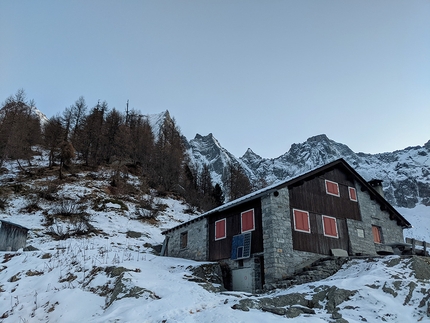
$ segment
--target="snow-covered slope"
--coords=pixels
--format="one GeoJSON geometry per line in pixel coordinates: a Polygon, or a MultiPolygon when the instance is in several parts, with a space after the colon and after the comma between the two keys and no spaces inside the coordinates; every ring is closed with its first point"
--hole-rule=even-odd
{"type": "MultiPolygon", "coordinates": [[[[394,256],[370,261],[363,259],[346,263],[337,274],[321,281],[259,295],[219,292],[220,285],[203,281],[195,276],[194,269],[202,264],[188,260],[157,256],[155,250],[163,240],[162,231],[199,215],[190,213],[186,202],[170,198],[159,198],[154,195],[126,194],[112,194],[110,186],[110,172],[107,168],[89,172],[81,172],[60,182],[56,181],[56,174],[46,171],[46,155],[42,155],[33,160],[32,167],[45,166],[45,175],[25,179],[20,174],[16,163],[7,164],[0,176],[4,209],[0,210],[0,218],[30,228],[28,243],[32,251],[0,252],[0,323],[29,322],[220,322],[334,322],[341,317],[349,322],[430,322],[427,316],[427,304],[430,291],[430,268],[417,258],[403,259],[394,256]],[[87,234],[77,235],[79,221],[73,220],[86,213],[91,229],[87,234]],[[144,215],[141,201],[159,211],[155,218],[144,215]],[[59,216],[60,207],[69,207],[72,214],[59,216]],[[62,240],[54,240],[62,233],[70,233],[62,240]],[[297,302],[293,306],[285,304],[292,299],[297,302]],[[284,312],[281,316],[266,310],[284,312]],[[305,305],[297,303],[303,298],[305,305]],[[63,203],[72,200],[72,205],[63,203]]],[[[129,187],[140,187],[139,179],[129,174],[126,180],[129,187]]],[[[413,215],[419,224],[425,216],[425,206],[413,215]]],[[[430,236],[421,230],[419,238],[430,236]]],[[[411,221],[410,214],[404,214],[411,221]]]]}

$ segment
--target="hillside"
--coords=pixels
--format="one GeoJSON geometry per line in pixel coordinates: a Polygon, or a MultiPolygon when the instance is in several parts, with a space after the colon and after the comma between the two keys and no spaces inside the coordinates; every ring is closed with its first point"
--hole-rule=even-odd
{"type": "MultiPolygon", "coordinates": [[[[61,181],[57,180],[57,169],[48,170],[46,153],[42,151],[34,159],[28,173],[23,173],[15,162],[5,164],[0,177],[2,207],[0,218],[29,228],[28,251],[0,252],[0,322],[217,322],[222,318],[223,322],[345,322],[411,322],[415,321],[428,322],[427,305],[430,288],[430,267],[419,257],[401,259],[395,256],[378,259],[365,259],[348,261],[337,274],[316,283],[299,285],[286,290],[279,289],[267,294],[252,295],[236,292],[223,292],[216,275],[202,275],[201,262],[157,256],[163,238],[161,231],[198,216],[186,202],[170,196],[157,196],[156,192],[143,194],[139,179],[130,173],[124,174],[124,185],[120,193],[111,185],[112,169],[102,167],[97,170],[78,170],[61,181]]],[[[405,214],[408,220],[422,222],[427,212],[426,207],[414,208],[414,214],[405,214]]]]}

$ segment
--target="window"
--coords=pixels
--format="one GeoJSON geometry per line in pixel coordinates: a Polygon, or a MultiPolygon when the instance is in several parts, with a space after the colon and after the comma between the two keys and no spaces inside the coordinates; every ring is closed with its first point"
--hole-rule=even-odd
{"type": "Polygon", "coordinates": [[[338,238],[337,223],[336,218],[331,217],[323,215],[322,218],[323,222],[323,226],[324,236],[338,238]]]}
{"type": "Polygon", "coordinates": [[[252,209],[241,213],[241,230],[242,234],[244,232],[252,231],[255,229],[254,214],[254,210],[252,209]]]}
{"type": "Polygon", "coordinates": [[[375,243],[382,243],[382,235],[381,228],[378,226],[376,226],[372,225],[372,231],[375,243]]]}
{"type": "Polygon", "coordinates": [[[187,248],[188,240],[188,231],[187,231],[180,233],[180,249],[184,249],[187,248]]]}
{"type": "Polygon", "coordinates": [[[309,214],[308,212],[296,209],[293,209],[294,227],[295,230],[298,231],[310,233],[309,214]]]}
{"type": "Polygon", "coordinates": [[[349,193],[349,197],[351,201],[353,201],[357,202],[357,196],[355,188],[351,187],[348,188],[349,193]]]}
{"type": "Polygon", "coordinates": [[[331,195],[339,197],[340,196],[338,183],[327,180],[325,180],[326,189],[326,193],[331,195]]]}
{"type": "Polygon", "coordinates": [[[220,240],[226,238],[226,220],[225,218],[221,220],[215,222],[215,240],[220,240]]]}

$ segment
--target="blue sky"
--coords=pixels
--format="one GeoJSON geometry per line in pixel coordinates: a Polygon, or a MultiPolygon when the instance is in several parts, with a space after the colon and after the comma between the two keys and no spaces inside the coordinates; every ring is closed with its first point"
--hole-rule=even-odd
{"type": "Polygon", "coordinates": [[[0,5],[0,102],[23,87],[29,99],[35,99],[37,107],[49,117],[61,112],[83,95],[89,107],[95,106],[98,100],[106,100],[111,108],[124,110],[128,99],[131,107],[148,114],[169,110],[187,138],[212,133],[224,147],[238,157],[243,155],[248,147],[263,157],[278,157],[289,149],[292,143],[304,142],[308,137],[323,133],[333,140],[346,144],[353,150],[373,153],[391,151],[414,145],[422,145],[430,139],[430,2],[426,0],[378,0],[222,1],[125,1],[97,0],[83,1],[19,0],[1,0],[0,5]]]}

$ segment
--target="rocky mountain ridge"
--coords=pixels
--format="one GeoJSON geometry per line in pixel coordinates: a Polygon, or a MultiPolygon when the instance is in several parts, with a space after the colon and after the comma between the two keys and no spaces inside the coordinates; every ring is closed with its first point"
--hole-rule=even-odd
{"type": "Polygon", "coordinates": [[[394,206],[412,208],[419,204],[430,206],[430,141],[422,146],[408,147],[402,150],[377,154],[354,153],[347,145],[330,140],[325,134],[314,136],[301,143],[294,143],[286,153],[276,158],[270,159],[263,158],[256,154],[249,148],[241,158],[235,157],[225,149],[221,145],[212,134],[202,136],[198,134],[194,139],[190,140],[188,152],[195,163],[206,163],[211,170],[214,181],[220,183],[226,174],[229,163],[236,163],[240,164],[251,181],[256,185],[262,182],[270,184],[292,178],[337,159],[343,158],[367,180],[378,179],[383,180],[385,198],[394,206]]]}

